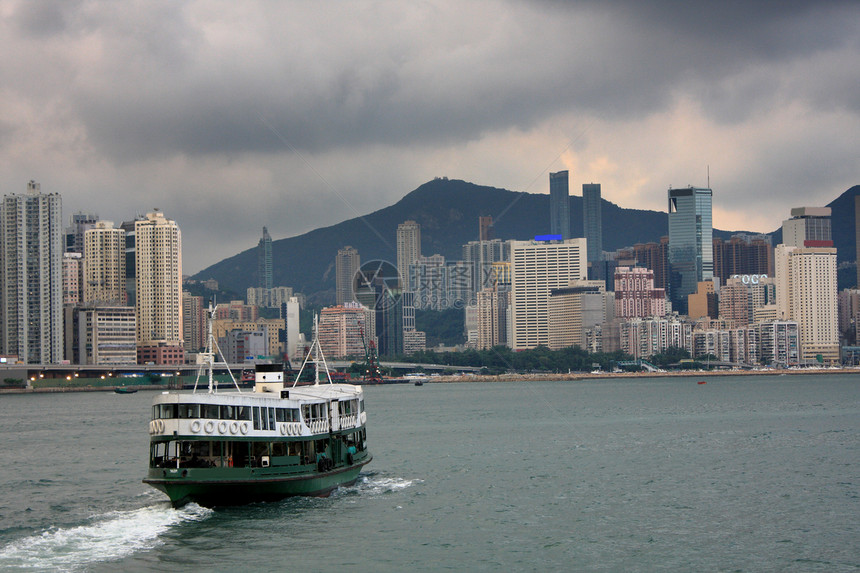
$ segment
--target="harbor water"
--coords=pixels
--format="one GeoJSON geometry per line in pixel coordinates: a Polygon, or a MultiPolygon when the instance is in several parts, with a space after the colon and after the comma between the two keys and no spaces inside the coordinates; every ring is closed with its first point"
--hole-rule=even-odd
{"type": "Polygon", "coordinates": [[[568,382],[518,382],[367,386],[368,443],[374,459],[354,486],[341,488],[328,498],[303,498],[213,510],[193,505],[173,510],[164,495],[140,482],[146,473],[151,392],[0,395],[0,571],[274,571],[659,571],[858,571],[860,557],[860,376],[845,374],[731,377],[610,379],[568,382]]]}

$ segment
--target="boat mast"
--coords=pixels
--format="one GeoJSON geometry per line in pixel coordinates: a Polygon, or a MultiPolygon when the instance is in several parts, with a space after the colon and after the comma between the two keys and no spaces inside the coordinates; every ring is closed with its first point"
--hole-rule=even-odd
{"type": "Polygon", "coordinates": [[[208,311],[208,318],[207,322],[208,328],[206,351],[198,355],[199,368],[193,391],[196,392],[201,372],[204,366],[208,368],[208,394],[216,393],[217,389],[214,379],[214,372],[216,353],[221,356],[222,362],[218,363],[226,368],[234,385],[240,393],[241,389],[238,384],[221,352],[213,333],[213,323],[217,306],[213,307],[212,303],[210,300],[208,311]]]}

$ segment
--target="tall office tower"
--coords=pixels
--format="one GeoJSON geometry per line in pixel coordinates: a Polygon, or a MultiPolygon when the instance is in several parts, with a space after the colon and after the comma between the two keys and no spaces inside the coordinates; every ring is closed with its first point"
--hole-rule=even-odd
{"type": "Polygon", "coordinates": [[[258,287],[266,289],[271,289],[273,285],[272,268],[272,239],[264,225],[262,236],[257,246],[258,268],[257,276],[258,278],[258,287]]]}
{"type": "Polygon", "coordinates": [[[511,338],[508,344],[515,350],[535,348],[540,345],[548,346],[549,342],[548,315],[550,294],[552,290],[569,286],[571,282],[586,279],[587,266],[586,257],[586,241],[583,237],[561,241],[511,241],[511,338]]]}
{"type": "Polygon", "coordinates": [[[126,255],[125,232],[122,228],[114,228],[113,223],[109,221],[97,221],[93,228],[86,230],[84,236],[83,283],[84,302],[120,306],[125,304],[127,299],[126,288],[126,255]]]}
{"type": "Polygon", "coordinates": [[[82,275],[83,263],[82,254],[75,252],[65,252],[63,255],[62,267],[63,285],[63,305],[75,305],[81,302],[83,296],[81,287],[83,282],[82,275]]]}
{"type": "Polygon", "coordinates": [[[602,259],[602,215],[601,184],[582,184],[583,202],[583,224],[584,234],[587,241],[587,259],[589,267],[589,278],[593,280],[600,280],[604,278],[601,273],[602,267],[600,263],[602,259]]]}
{"type": "Polygon", "coordinates": [[[405,288],[408,282],[409,265],[414,264],[421,255],[421,229],[419,224],[411,219],[398,225],[396,241],[397,257],[397,269],[400,275],[401,286],[405,288]]]}
{"type": "Polygon", "coordinates": [[[727,242],[717,237],[713,238],[714,276],[720,279],[721,284],[726,284],[727,280],[736,275],[760,275],[773,276],[773,249],[769,237],[765,235],[756,235],[736,234],[727,242]]]}
{"type": "Polygon", "coordinates": [[[182,295],[183,315],[183,339],[185,342],[185,347],[190,352],[197,352],[206,347],[208,334],[207,323],[207,312],[204,306],[203,296],[191,295],[188,291],[183,291],[182,295]]]}
{"type": "Polygon", "coordinates": [[[831,209],[827,207],[802,207],[791,209],[791,218],[783,222],[782,229],[783,238],[782,243],[787,246],[802,247],[822,247],[829,248],[833,246],[831,231],[831,209]]]}
{"type": "Polygon", "coordinates": [[[659,242],[651,242],[644,244],[639,243],[634,245],[632,254],[638,266],[648,268],[654,272],[654,286],[657,288],[668,289],[668,280],[670,275],[668,259],[668,252],[669,240],[668,236],[663,236],[659,242]]]}
{"type": "Polygon", "coordinates": [[[479,216],[479,241],[489,241],[494,239],[494,232],[493,221],[492,216],[479,216]]]}
{"type": "Polygon", "coordinates": [[[669,293],[674,310],[682,314],[687,314],[687,297],[695,292],[698,282],[711,280],[713,276],[712,189],[690,187],[681,189],[668,189],[669,248],[668,256],[670,267],[669,293]]]}
{"type": "Polygon", "coordinates": [[[624,266],[615,268],[614,279],[614,316],[625,319],[637,317],[643,318],[665,316],[666,310],[665,288],[655,288],[654,271],[645,268],[624,266]]]}
{"type": "Polygon", "coordinates": [[[86,230],[93,228],[95,224],[99,219],[99,215],[94,213],[88,213],[80,211],[70,216],[69,221],[70,224],[64,229],[64,238],[65,252],[73,252],[83,254],[84,244],[84,234],[86,230]]]}
{"type": "Polygon", "coordinates": [[[339,307],[348,302],[353,301],[352,282],[354,277],[360,266],[360,256],[357,250],[351,246],[346,246],[338,250],[336,258],[336,302],[339,307]]]}
{"type": "Polygon", "coordinates": [[[182,298],[181,290],[182,280],[181,233],[175,222],[166,218],[162,212],[156,211],[147,214],[145,219],[135,221],[137,340],[139,361],[166,364],[182,363],[184,359],[183,351],[182,298]]]}
{"type": "Polygon", "coordinates": [[[0,216],[0,320],[0,353],[17,356],[20,361],[31,364],[60,362],[63,358],[63,318],[62,314],[63,296],[62,270],[63,248],[61,196],[57,193],[42,194],[38,183],[29,181],[26,193],[4,196],[0,216]]]}
{"type": "Polygon", "coordinates": [[[556,173],[550,173],[550,228],[551,234],[557,235],[561,235],[562,239],[566,240],[571,238],[570,221],[570,208],[568,171],[564,170],[556,173]]]}

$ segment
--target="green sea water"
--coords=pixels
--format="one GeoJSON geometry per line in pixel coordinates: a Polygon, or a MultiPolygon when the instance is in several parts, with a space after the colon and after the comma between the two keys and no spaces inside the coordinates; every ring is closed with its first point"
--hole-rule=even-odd
{"type": "Polygon", "coordinates": [[[323,499],[302,499],[213,510],[192,505],[172,510],[165,496],[140,482],[146,471],[151,392],[0,395],[0,571],[277,571],[858,571],[860,557],[860,379],[853,375],[730,377],[687,378],[652,378],[571,382],[521,382],[367,386],[368,443],[374,459],[356,484],[323,499]]]}

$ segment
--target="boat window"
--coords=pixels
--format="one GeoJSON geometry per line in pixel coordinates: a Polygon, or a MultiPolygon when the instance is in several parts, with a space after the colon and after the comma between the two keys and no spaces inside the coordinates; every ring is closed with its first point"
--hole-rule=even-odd
{"type": "Polygon", "coordinates": [[[286,446],[286,442],[275,442],[269,445],[273,456],[287,456],[286,446]]]}
{"type": "Polygon", "coordinates": [[[260,411],[259,407],[253,407],[253,426],[255,430],[257,430],[261,429],[260,426],[260,411]]]}
{"type": "Polygon", "coordinates": [[[231,420],[235,419],[235,407],[230,405],[221,405],[220,408],[220,419],[225,420],[231,420]]]}
{"type": "Polygon", "coordinates": [[[273,430],[276,429],[275,414],[275,408],[269,407],[271,408],[267,408],[268,412],[269,428],[273,430]]]}
{"type": "Polygon", "coordinates": [[[204,405],[203,416],[204,418],[213,419],[219,419],[219,405],[204,405]]]}
{"type": "Polygon", "coordinates": [[[359,412],[364,412],[365,410],[364,400],[362,398],[359,403],[359,412]]]}
{"type": "Polygon", "coordinates": [[[200,404],[179,404],[179,418],[187,419],[196,418],[200,418],[200,404]]]}
{"type": "Polygon", "coordinates": [[[177,404],[159,404],[159,418],[166,419],[174,418],[178,417],[177,414],[177,404]]]}
{"type": "Polygon", "coordinates": [[[247,406],[236,406],[236,420],[251,420],[251,408],[247,406]]]}
{"type": "Polygon", "coordinates": [[[298,456],[302,455],[302,447],[301,442],[290,441],[292,442],[288,442],[288,455],[293,456],[298,456]]]}
{"type": "Polygon", "coordinates": [[[277,408],[276,411],[276,421],[279,422],[284,422],[288,421],[287,418],[287,410],[283,408],[277,408]]]}

